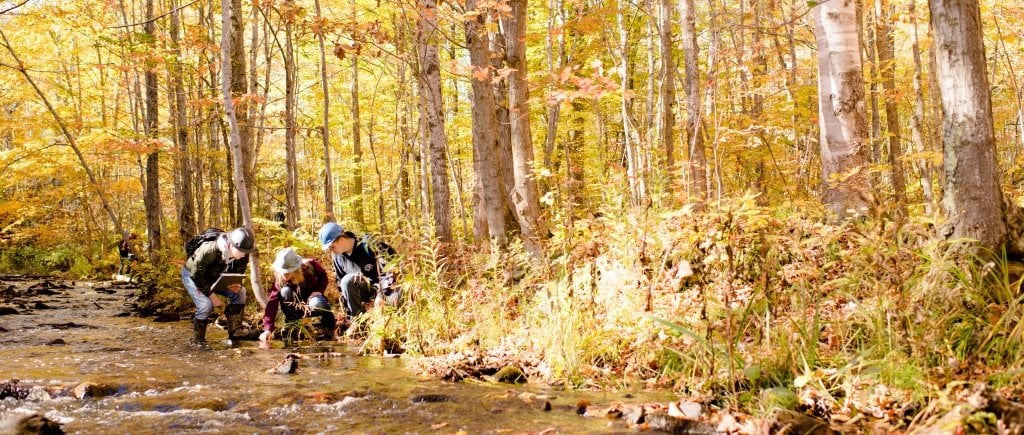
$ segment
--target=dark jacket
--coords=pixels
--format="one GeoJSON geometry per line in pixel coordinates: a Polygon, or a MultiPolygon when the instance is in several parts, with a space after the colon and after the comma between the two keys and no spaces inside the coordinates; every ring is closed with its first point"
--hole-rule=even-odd
{"type": "Polygon", "coordinates": [[[218,242],[224,239],[224,246],[227,246],[227,234],[225,233],[215,240],[202,243],[184,265],[189,271],[192,279],[200,291],[208,295],[211,291],[211,286],[219,277],[223,273],[244,273],[248,264],[248,254],[237,260],[225,260],[225,253],[218,248],[218,242]]]}
{"type": "Polygon", "coordinates": [[[353,264],[359,269],[358,273],[366,277],[375,286],[379,281],[381,271],[380,269],[385,263],[384,259],[391,257],[395,254],[395,250],[385,243],[373,241],[367,234],[354,246],[352,254],[336,254],[332,256],[335,272],[339,280],[346,275],[356,273],[353,269],[353,264]]]}
{"type": "MultiPolygon", "coordinates": [[[[319,293],[323,294],[328,285],[328,276],[325,270],[320,263],[313,259],[303,259],[303,268],[304,282],[302,286],[295,287],[290,282],[286,282],[285,285],[292,286],[295,290],[296,299],[292,302],[301,302],[305,303],[313,293],[319,293]]],[[[265,309],[263,320],[264,331],[273,331],[274,327],[274,322],[281,302],[280,293],[281,288],[276,281],[270,291],[265,309]]]]}

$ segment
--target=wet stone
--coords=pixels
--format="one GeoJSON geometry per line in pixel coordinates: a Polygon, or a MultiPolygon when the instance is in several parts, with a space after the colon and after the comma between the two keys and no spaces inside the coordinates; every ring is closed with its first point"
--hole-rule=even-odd
{"type": "Polygon", "coordinates": [[[716,434],[715,427],[707,423],[699,421],[673,417],[661,410],[653,410],[645,419],[651,430],[662,431],[675,434],[716,434]]]}
{"type": "Polygon", "coordinates": [[[20,314],[20,313],[15,307],[11,306],[0,306],[0,315],[13,315],[20,314]]]}
{"type": "Polygon", "coordinates": [[[0,420],[0,433],[25,434],[63,434],[60,424],[45,417],[37,414],[23,415],[14,414],[0,420]]]}
{"type": "Polygon", "coordinates": [[[61,338],[56,338],[56,339],[50,341],[50,342],[46,343],[47,346],[56,346],[67,345],[67,343],[61,338]]]}
{"type": "Polygon", "coordinates": [[[36,301],[33,305],[33,309],[53,309],[56,307],[53,307],[42,302],[37,302],[36,301]]]}
{"type": "Polygon", "coordinates": [[[441,394],[419,394],[411,397],[410,400],[413,403],[428,403],[449,402],[453,401],[451,397],[441,394]]]}
{"type": "Polygon", "coordinates": [[[72,394],[78,399],[83,399],[87,397],[91,397],[95,398],[108,396],[114,393],[113,389],[107,386],[89,382],[84,382],[79,384],[72,390],[72,394]]]}
{"type": "Polygon", "coordinates": [[[505,366],[494,375],[498,382],[515,384],[524,383],[528,380],[520,367],[515,366],[505,366]]]}
{"type": "Polygon", "coordinates": [[[26,400],[33,401],[49,401],[53,397],[50,392],[46,390],[46,388],[39,386],[33,386],[26,397],[26,400]]]}

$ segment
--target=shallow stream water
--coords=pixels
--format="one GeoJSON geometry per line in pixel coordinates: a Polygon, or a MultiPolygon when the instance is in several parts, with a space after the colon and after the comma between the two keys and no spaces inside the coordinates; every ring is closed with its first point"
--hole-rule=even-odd
{"type": "Polygon", "coordinates": [[[0,277],[0,313],[14,311],[0,316],[0,382],[18,378],[20,387],[46,386],[56,398],[0,399],[0,420],[16,414],[37,413],[60,423],[66,433],[150,433],[168,431],[176,433],[467,433],[589,433],[630,432],[623,422],[577,416],[575,403],[584,398],[595,406],[606,406],[616,401],[671,400],[670,396],[623,392],[593,393],[550,389],[542,387],[422,380],[406,368],[404,359],[356,356],[355,350],[335,343],[286,350],[278,340],[272,349],[261,349],[252,341],[233,349],[220,344],[226,333],[211,326],[208,333],[211,350],[196,350],[186,344],[192,329],[189,321],[159,322],[130,315],[130,303],[134,287],[108,282],[55,282],[58,286],[39,287],[43,279],[0,277]],[[110,387],[112,395],[77,399],[70,390],[84,381],[110,387]],[[265,371],[279,364],[289,352],[302,354],[296,375],[269,374],[265,371]]]}

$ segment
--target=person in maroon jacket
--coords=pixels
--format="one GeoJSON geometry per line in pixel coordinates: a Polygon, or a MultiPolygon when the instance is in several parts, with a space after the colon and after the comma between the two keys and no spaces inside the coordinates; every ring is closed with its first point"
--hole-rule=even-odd
{"type": "Polygon", "coordinates": [[[275,277],[274,283],[270,291],[263,319],[264,332],[260,336],[260,342],[269,342],[274,330],[275,319],[279,309],[283,312],[286,323],[293,323],[303,318],[316,317],[321,318],[318,327],[323,334],[332,334],[336,323],[336,319],[326,298],[323,294],[328,284],[328,276],[325,270],[315,259],[303,258],[291,247],[279,250],[272,266],[275,277]]]}

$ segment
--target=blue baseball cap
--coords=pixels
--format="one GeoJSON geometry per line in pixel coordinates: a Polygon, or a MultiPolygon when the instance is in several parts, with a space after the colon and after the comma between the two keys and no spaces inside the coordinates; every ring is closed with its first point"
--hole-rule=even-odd
{"type": "Polygon", "coordinates": [[[323,225],[318,234],[319,241],[322,245],[322,250],[328,250],[333,242],[343,234],[344,230],[342,226],[334,222],[330,222],[323,225]]]}

